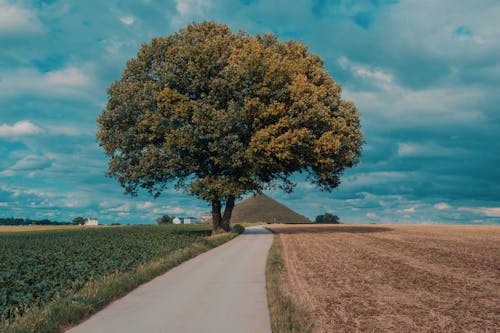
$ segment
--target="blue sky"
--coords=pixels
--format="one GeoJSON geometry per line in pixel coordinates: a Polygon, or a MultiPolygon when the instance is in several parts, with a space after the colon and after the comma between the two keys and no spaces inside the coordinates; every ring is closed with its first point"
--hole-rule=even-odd
{"type": "Polygon", "coordinates": [[[299,178],[294,194],[269,193],[275,198],[310,218],[327,211],[335,213],[346,223],[500,223],[500,41],[500,3],[496,0],[462,1],[459,7],[454,0],[410,0],[406,1],[382,0],[357,1],[327,0],[266,1],[262,0],[86,1],[0,1],[0,215],[68,221],[79,215],[99,217],[101,222],[152,223],[160,214],[195,215],[208,211],[207,205],[191,196],[169,190],[156,200],[142,193],[135,199],[125,195],[116,181],[105,177],[107,159],[95,138],[97,117],[106,103],[106,88],[121,75],[127,60],[135,56],[140,46],[155,37],[168,35],[194,21],[212,20],[228,24],[235,31],[242,29],[250,33],[275,32],[283,40],[301,40],[324,59],[326,68],[335,80],[342,85],[344,98],[355,102],[362,114],[362,125],[366,141],[362,164],[346,173],[338,190],[324,194],[299,178]]]}

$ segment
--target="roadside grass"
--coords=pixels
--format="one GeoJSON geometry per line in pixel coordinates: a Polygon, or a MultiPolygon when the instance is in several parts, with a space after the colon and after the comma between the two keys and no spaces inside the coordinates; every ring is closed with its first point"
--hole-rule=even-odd
{"type": "Polygon", "coordinates": [[[241,223],[236,223],[240,225],[241,225],[246,228],[248,227],[259,226],[265,226],[266,224],[266,222],[239,222],[241,223]]]}
{"type": "Polygon", "coordinates": [[[96,312],[112,301],[122,297],[135,288],[185,261],[222,244],[236,237],[236,233],[229,233],[215,236],[202,237],[190,246],[173,252],[163,258],[140,265],[135,271],[126,273],[114,273],[89,282],[80,290],[56,299],[42,307],[33,307],[21,317],[16,319],[11,325],[6,324],[0,325],[0,332],[11,333],[47,333],[62,332],[96,312]]]}
{"type": "Polygon", "coordinates": [[[274,234],[273,242],[268,254],[266,265],[266,284],[268,303],[271,321],[272,333],[308,333],[312,332],[312,325],[307,316],[305,311],[299,308],[294,301],[291,296],[284,291],[284,286],[286,270],[281,255],[281,241],[278,235],[274,234]]]}

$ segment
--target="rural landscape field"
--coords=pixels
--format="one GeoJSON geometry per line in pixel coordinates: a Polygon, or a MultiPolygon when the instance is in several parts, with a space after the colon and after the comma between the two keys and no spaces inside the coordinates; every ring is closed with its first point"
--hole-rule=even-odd
{"type": "Polygon", "coordinates": [[[315,226],[297,225],[274,225],[270,228],[278,234],[281,241],[283,261],[287,272],[284,281],[284,288],[306,313],[317,332],[500,332],[500,226],[459,226],[353,225],[319,225],[315,226]]]}
{"type": "MultiPolygon", "coordinates": [[[[58,324],[69,320],[56,314],[49,315],[51,307],[58,304],[69,309],[68,304],[78,305],[79,309],[74,313],[71,321],[94,311],[121,294],[186,259],[231,238],[230,234],[218,238],[208,237],[211,233],[209,225],[191,225],[134,226],[82,228],[76,227],[0,227],[0,331],[8,330],[11,324],[18,325],[17,321],[40,314],[40,321],[47,321],[47,331],[57,331],[58,324]],[[86,287],[90,297],[78,293],[86,287]],[[35,308],[35,314],[31,313],[35,308]]],[[[37,324],[31,329],[38,332],[44,331],[43,325],[37,324]]],[[[30,332],[29,324],[24,324],[24,331],[30,332]]]]}
{"type": "Polygon", "coordinates": [[[152,0],[132,1],[0,0],[0,313],[0,333],[192,333],[359,333],[500,332],[500,0],[456,1],[343,0],[279,1],[152,0]]]}

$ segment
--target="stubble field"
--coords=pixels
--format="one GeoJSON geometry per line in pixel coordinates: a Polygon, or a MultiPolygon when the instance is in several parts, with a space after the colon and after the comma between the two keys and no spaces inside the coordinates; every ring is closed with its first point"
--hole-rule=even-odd
{"type": "Polygon", "coordinates": [[[318,225],[314,226],[296,225],[275,225],[270,228],[279,235],[282,243],[282,254],[287,272],[284,286],[298,305],[304,309],[312,321],[316,332],[500,332],[500,227],[476,226],[412,226],[390,225],[373,226],[349,225],[318,225]]]}

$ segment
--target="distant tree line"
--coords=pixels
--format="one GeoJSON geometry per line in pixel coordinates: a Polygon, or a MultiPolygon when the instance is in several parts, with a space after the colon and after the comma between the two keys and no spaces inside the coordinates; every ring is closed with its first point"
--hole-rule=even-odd
{"type": "Polygon", "coordinates": [[[75,225],[83,225],[86,220],[86,219],[80,216],[77,216],[79,217],[75,217],[72,221],[72,224],[75,225]]]}
{"type": "Polygon", "coordinates": [[[0,225],[18,226],[27,225],[68,225],[71,223],[66,222],[62,222],[52,221],[47,219],[37,220],[18,218],[11,217],[9,218],[0,218],[0,225]]]}
{"type": "Polygon", "coordinates": [[[318,215],[315,220],[315,223],[323,223],[340,224],[340,219],[338,216],[328,213],[326,213],[322,215],[318,215]]]}

